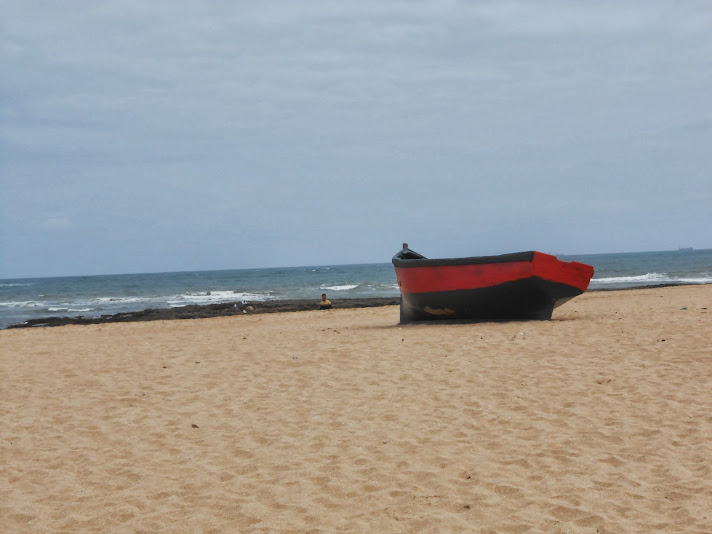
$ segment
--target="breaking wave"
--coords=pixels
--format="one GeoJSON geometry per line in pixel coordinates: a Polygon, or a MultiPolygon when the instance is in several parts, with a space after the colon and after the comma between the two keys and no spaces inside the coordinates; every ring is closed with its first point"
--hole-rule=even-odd
{"type": "Polygon", "coordinates": [[[641,275],[621,276],[594,278],[590,281],[594,285],[629,285],[633,286],[642,285],[671,284],[703,284],[712,283],[712,277],[708,276],[695,277],[683,276],[672,276],[665,273],[656,273],[654,272],[641,275]]]}
{"type": "Polygon", "coordinates": [[[339,291],[346,291],[357,288],[359,284],[347,284],[345,285],[324,286],[320,286],[320,289],[326,290],[339,291]]]}

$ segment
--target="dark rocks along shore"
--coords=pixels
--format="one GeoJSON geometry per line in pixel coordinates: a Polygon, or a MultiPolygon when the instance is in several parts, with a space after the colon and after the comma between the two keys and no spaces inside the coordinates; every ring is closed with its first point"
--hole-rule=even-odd
{"type": "MultiPolygon", "coordinates": [[[[275,300],[270,301],[239,303],[232,302],[204,305],[191,305],[182,307],[149,309],[139,311],[113,314],[94,317],[79,316],[75,317],[52,317],[33,319],[20,324],[8,326],[8,328],[19,328],[98,324],[107,323],[186,319],[195,319],[239,315],[315,310],[319,310],[319,300],[275,300]]],[[[333,300],[333,308],[360,308],[396,305],[400,304],[400,296],[391,298],[372,298],[333,300]]]]}

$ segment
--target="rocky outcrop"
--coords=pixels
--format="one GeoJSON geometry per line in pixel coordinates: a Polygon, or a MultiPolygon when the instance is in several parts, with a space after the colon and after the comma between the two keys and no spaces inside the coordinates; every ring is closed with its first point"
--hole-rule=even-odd
{"type": "MultiPolygon", "coordinates": [[[[144,309],[145,310],[92,317],[81,316],[75,317],[53,317],[33,319],[20,324],[10,326],[7,328],[19,328],[40,327],[144,321],[207,318],[236,315],[319,310],[319,300],[275,300],[259,302],[233,302],[205,305],[194,305],[172,308],[144,309]]],[[[333,308],[358,308],[396,305],[400,304],[400,297],[393,298],[375,298],[332,300],[333,308]]]]}

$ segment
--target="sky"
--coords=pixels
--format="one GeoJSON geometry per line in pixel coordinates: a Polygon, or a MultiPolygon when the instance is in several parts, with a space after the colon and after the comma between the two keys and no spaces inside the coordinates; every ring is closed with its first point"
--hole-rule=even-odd
{"type": "Polygon", "coordinates": [[[426,257],[457,257],[537,250],[561,255],[712,247],[712,4],[706,1],[506,1],[278,0],[267,2],[172,0],[64,1],[0,0],[0,278],[6,278],[388,262],[404,241],[426,257]]]}

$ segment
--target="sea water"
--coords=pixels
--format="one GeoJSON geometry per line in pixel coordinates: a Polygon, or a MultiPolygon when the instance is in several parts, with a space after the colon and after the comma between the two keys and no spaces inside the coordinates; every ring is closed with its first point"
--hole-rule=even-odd
{"type": "MultiPolygon", "coordinates": [[[[312,299],[316,302],[324,292],[336,305],[341,298],[398,297],[399,291],[394,270],[391,263],[369,264],[161,273],[62,277],[0,280],[0,328],[37,318],[71,316],[93,317],[107,314],[122,313],[152,308],[176,307],[195,304],[286,299],[312,299]]],[[[593,265],[596,270],[589,289],[617,289],[664,284],[712,284],[712,250],[676,251],[583,255],[574,256],[558,255],[560,259],[567,261],[575,260],[593,265]]]]}

